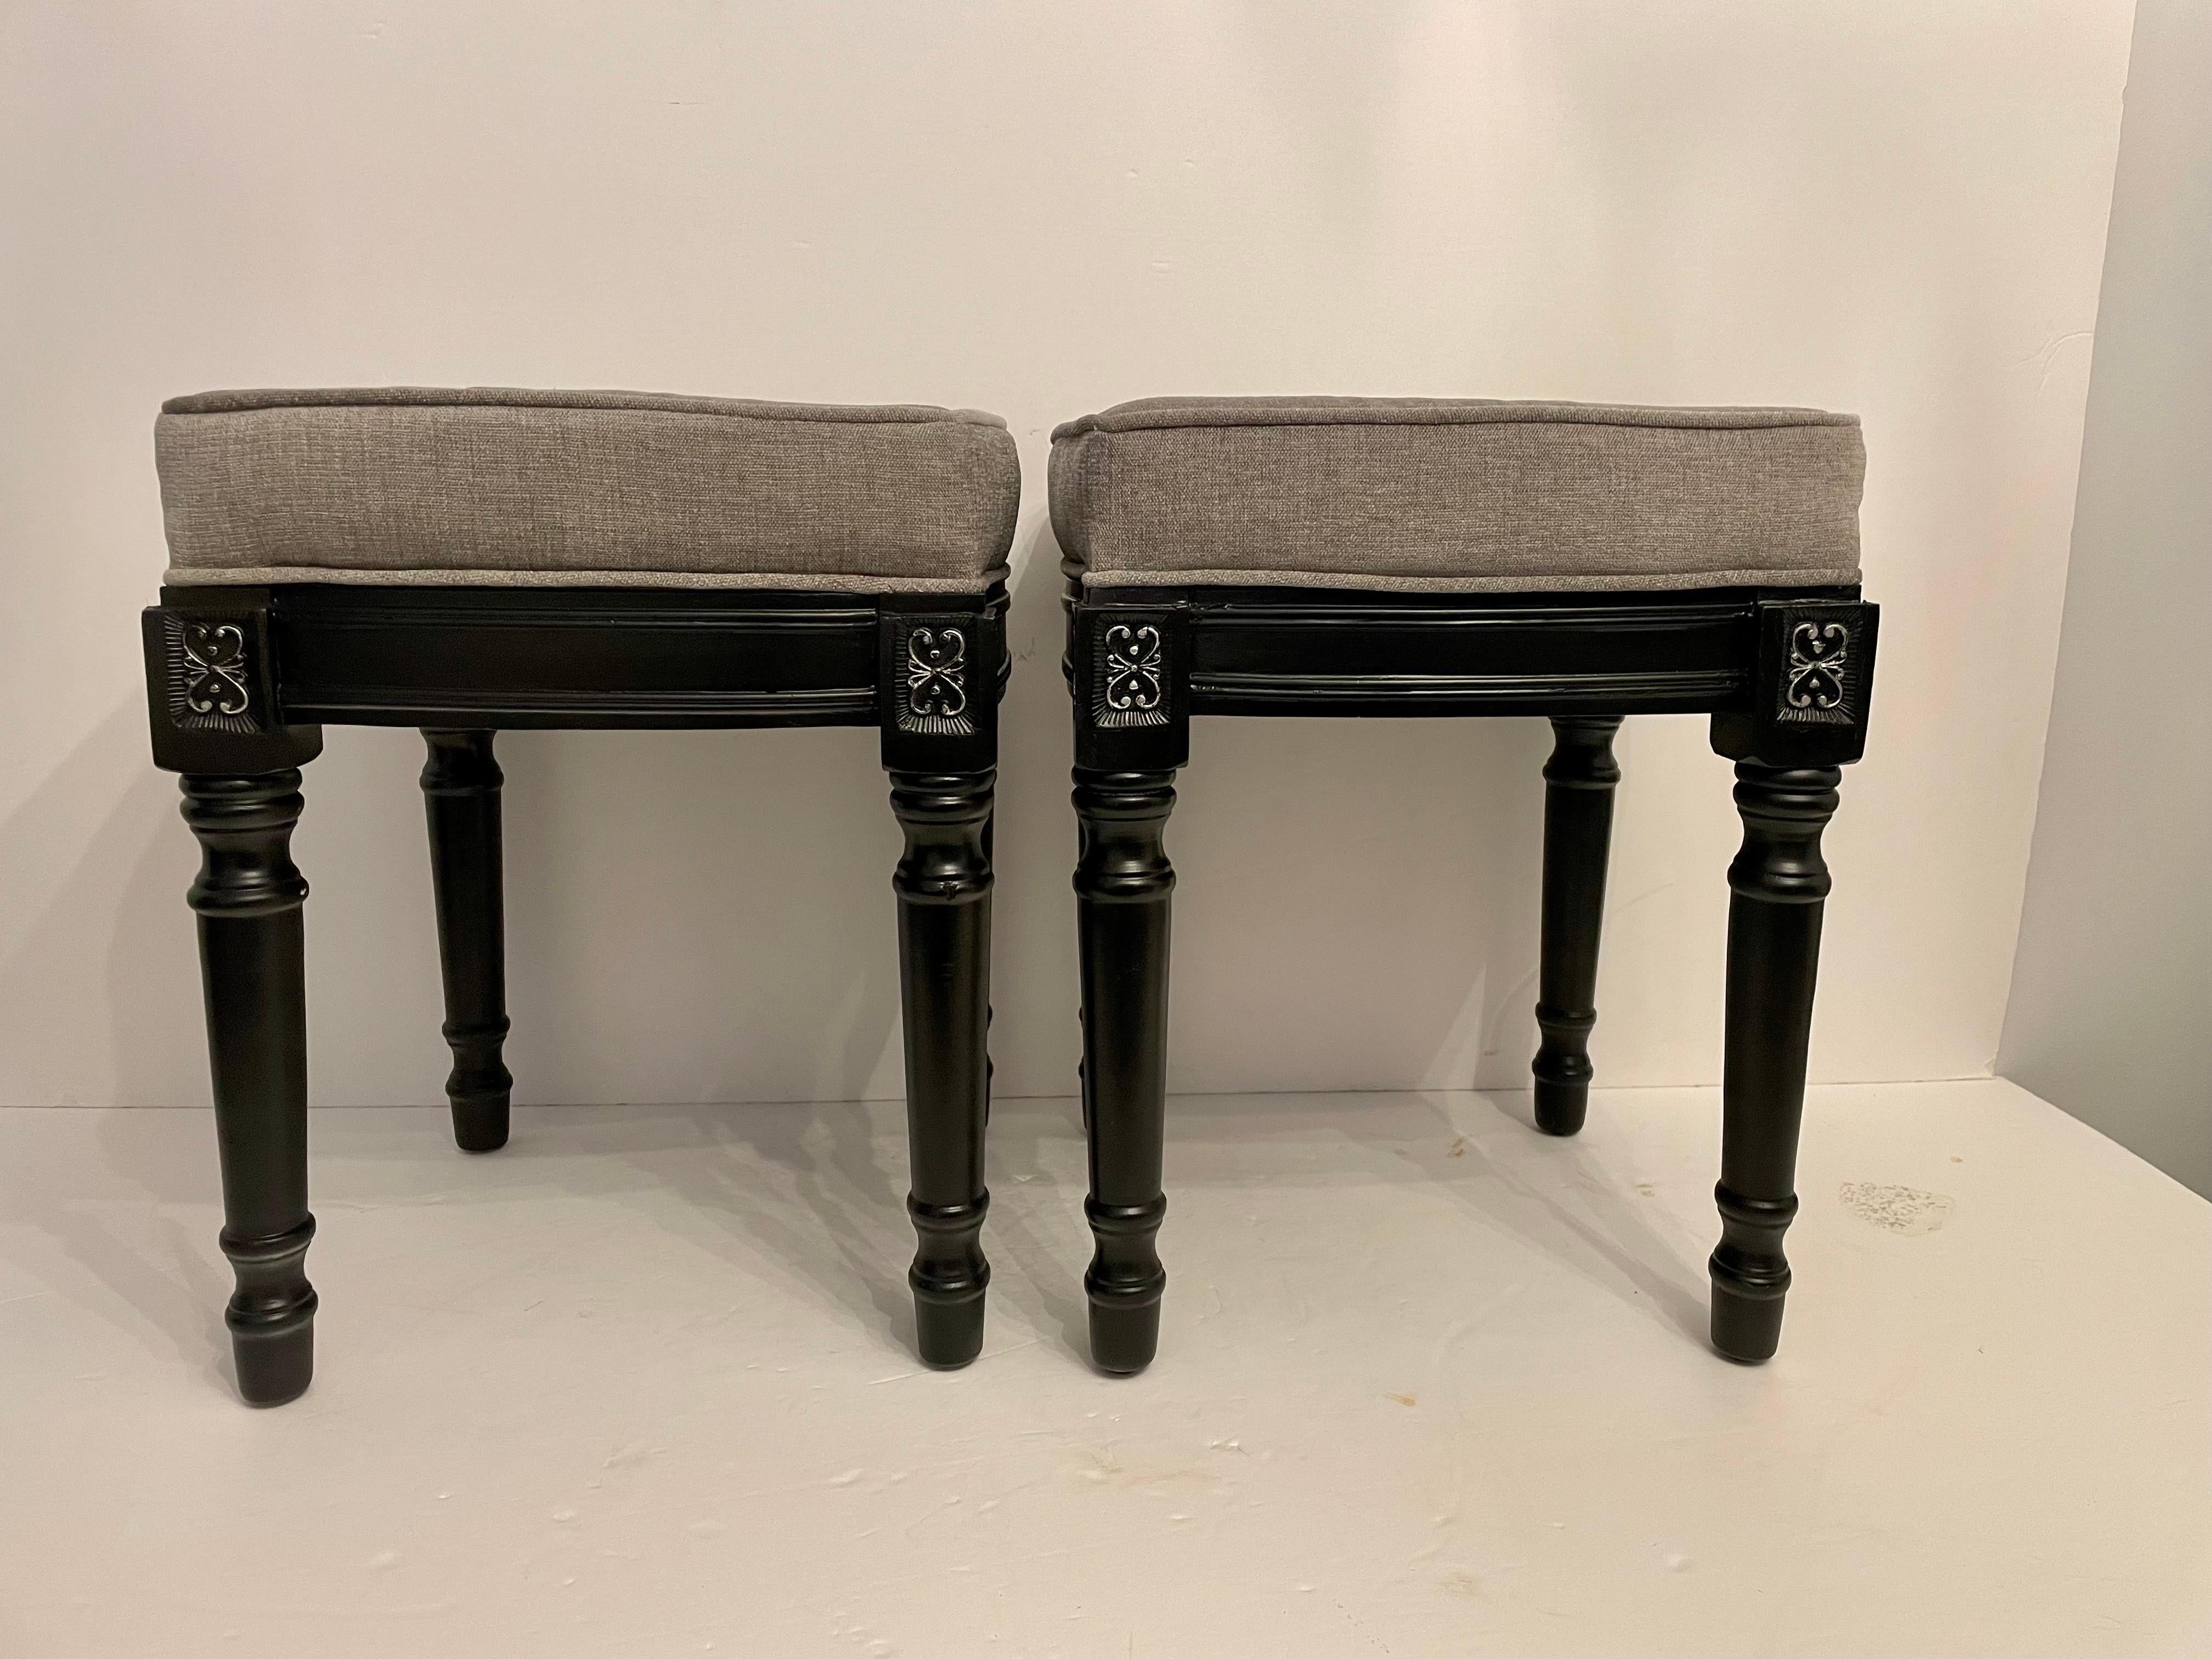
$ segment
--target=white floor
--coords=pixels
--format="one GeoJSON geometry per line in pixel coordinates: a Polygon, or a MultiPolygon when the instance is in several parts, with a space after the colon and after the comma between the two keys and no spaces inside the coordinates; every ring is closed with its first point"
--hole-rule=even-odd
{"type": "Polygon", "coordinates": [[[1709,1091],[1601,1091],[1579,1141],[1551,1142],[1524,1127],[1525,1097],[1461,1094],[1188,1098],[1173,1108],[1164,1354],[1141,1379],[1103,1378],[1081,1358],[1082,1147],[1069,1102],[1000,1102],[993,1133],[993,1319],[983,1358],[964,1373],[924,1372],[909,1358],[902,1134],[895,1107],[524,1110],[508,1150],[484,1159],[452,1151],[441,1110],[327,1111],[314,1119],[320,1377],[300,1402],[256,1413],[229,1394],[210,1121],[204,1114],[0,1111],[0,1655],[737,1655],[753,1656],[2205,1655],[2212,1643],[2212,1206],[2021,1091],[1987,1082],[1816,1090],[1808,1115],[1784,1352],[1762,1370],[1727,1364],[1703,1344],[1717,1103],[1709,1091]]]}

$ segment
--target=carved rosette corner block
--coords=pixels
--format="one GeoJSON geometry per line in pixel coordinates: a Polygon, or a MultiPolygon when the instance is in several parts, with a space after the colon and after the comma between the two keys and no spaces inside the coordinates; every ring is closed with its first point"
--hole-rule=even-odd
{"type": "Polygon", "coordinates": [[[910,624],[903,628],[896,649],[900,679],[895,720],[899,730],[924,735],[969,737],[978,730],[969,705],[972,695],[969,629],[957,623],[933,622],[910,624]]]}
{"type": "Polygon", "coordinates": [[[1777,686],[1776,719],[1783,722],[1850,726],[1859,718],[1852,622],[1828,613],[1808,616],[1791,612],[1784,625],[1784,659],[1777,686]]]}
{"type": "Polygon", "coordinates": [[[928,773],[986,771],[995,765],[998,705],[1005,656],[1003,628],[995,604],[985,601],[971,610],[902,610],[885,605],[878,609],[878,693],[883,763],[889,770],[928,773]]]}
{"type": "Polygon", "coordinates": [[[1101,618],[1094,656],[1093,723],[1109,730],[1168,725],[1165,638],[1162,628],[1153,622],[1101,618]]]}
{"type": "Polygon", "coordinates": [[[1853,599],[1760,599],[1755,606],[1758,645],[1743,702],[1716,711],[1712,724],[1713,747],[1728,757],[1784,768],[1849,764],[1859,759],[1866,744],[1878,641],[1879,606],[1853,599]]]}
{"type": "Polygon", "coordinates": [[[256,628],[251,617],[222,617],[167,611],[161,620],[167,673],[167,714],[174,728],[253,734],[268,731],[267,711],[257,700],[256,628]]]}

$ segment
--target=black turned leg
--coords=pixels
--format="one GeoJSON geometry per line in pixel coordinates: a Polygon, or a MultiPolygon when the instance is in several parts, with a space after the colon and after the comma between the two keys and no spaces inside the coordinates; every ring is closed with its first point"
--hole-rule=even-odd
{"type": "Polygon", "coordinates": [[[980,1353],[990,1269],[978,1241],[989,1202],[984,1182],[992,874],[988,852],[994,773],[890,772],[892,807],[905,835],[905,850],[893,878],[899,902],[902,989],[912,1187],[908,1206],[919,1240],[909,1279],[915,1299],[918,1349],[927,1364],[964,1366],[980,1353]]]}
{"type": "Polygon", "coordinates": [[[466,1152],[495,1151],[507,1141],[512,1080],[501,1053],[511,1024],[505,1012],[500,770],[490,731],[424,730],[428,755],[420,781],[426,801],[446,1011],[443,1034],[455,1060],[447,1085],[457,1144],[466,1152]]]}
{"type": "Polygon", "coordinates": [[[1879,621],[1878,608],[1853,599],[1790,598],[1760,601],[1754,608],[1752,656],[1744,696],[1712,718],[1713,748],[1736,763],[1735,798],[1745,837],[1728,874],[1732,893],[1728,940],[1722,1177],[1716,1192],[1723,1236],[1711,1260],[1712,1343],[1727,1358],[1757,1364],[1776,1352],[1790,1275],[1782,1239],[1796,1212],[1795,1174],[1824,902],[1832,886],[1819,841],[1838,804],[1838,769],[1864,754],[1879,621]]]}
{"type": "Polygon", "coordinates": [[[1084,1106],[1089,1133],[1091,1193],[1085,1206],[1095,1239],[1095,1257],[1085,1276],[1093,1359],[1105,1371],[1130,1374],[1144,1369],[1156,1355],[1165,1275],[1154,1245],[1166,1208],[1162,1191],[1172,870],[1161,839],[1175,800],[1172,770],[1105,771],[1078,767],[1073,798],[1079,821],[1080,852],[1073,884],[1079,898],[1084,1106]]]}
{"type": "MultiPolygon", "coordinates": [[[[994,1065],[988,1053],[988,1035],[994,1024],[995,1010],[986,1001],[986,1033],[984,1120],[987,1128],[990,1119],[991,1093],[994,1079],[994,1065]]],[[[994,867],[995,805],[986,819],[982,829],[981,848],[986,865],[994,867]]]]}
{"type": "Polygon", "coordinates": [[[287,769],[256,775],[185,775],[183,815],[200,842],[204,865],[187,896],[198,916],[225,1211],[221,1244],[234,1271],[236,1287],[227,1310],[240,1390],[249,1404],[275,1406],[299,1396],[310,1384],[316,1295],[304,1274],[304,1257],[314,1230],[307,1194],[307,1090],[302,907],[308,888],[289,855],[289,836],[303,808],[299,770],[287,769]]]}
{"type": "Polygon", "coordinates": [[[1728,875],[1732,892],[1728,945],[1722,1178],[1716,1192],[1723,1239],[1711,1258],[1712,1342],[1723,1355],[1743,1362],[1762,1362],[1776,1352],[1790,1274],[1782,1238],[1797,1208],[1794,1183],[1823,908],[1832,883],[1819,846],[1820,835],[1838,805],[1838,769],[1826,766],[1785,769],[1744,761],[1736,766],[1735,799],[1746,834],[1728,875]]]}
{"type": "Polygon", "coordinates": [[[1544,840],[1540,994],[1535,1013],[1543,1037],[1534,1063],[1535,1125],[1547,1134],[1572,1135],[1583,1126],[1592,1073],[1587,1043],[1596,1017],[1594,1001],[1614,788],[1620,776],[1610,747],[1620,718],[1553,719],[1555,747],[1543,770],[1547,790],[1544,840]]]}

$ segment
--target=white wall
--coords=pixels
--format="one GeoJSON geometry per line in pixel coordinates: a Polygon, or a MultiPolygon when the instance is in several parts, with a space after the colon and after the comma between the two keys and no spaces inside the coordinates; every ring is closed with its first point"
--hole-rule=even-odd
{"type": "MultiPolygon", "coordinates": [[[[187,884],[196,854],[146,756],[135,629],[163,563],[149,431],[160,398],[203,386],[398,382],[640,387],[796,398],[972,403],[1011,417],[1031,482],[1019,529],[1001,818],[996,1051],[1007,1093],[1071,1091],[1076,1036],[1058,580],[1042,489],[1054,421],[1147,392],[1307,391],[1826,405],[1867,420],[1866,582],[1886,611],[1871,758],[1846,777],[1814,1073],[1827,1079],[1979,1074],[1996,1049],[2018,915],[2057,623],[2130,10],[2126,0],[1686,3],[630,4],[18,3],[0,9],[0,538],[10,602],[0,736],[0,1101],[195,1104],[206,1099],[187,884]]],[[[514,1065],[524,1098],[590,1101],[882,1095],[898,1090],[890,820],[868,732],[506,738],[514,1065]]],[[[1332,724],[1202,723],[1170,841],[1179,865],[1175,1084],[1201,1090],[1520,1081],[1532,1046],[1541,722],[1332,724]]],[[[308,877],[314,1086],[322,1103],[436,1101],[444,1066],[412,736],[332,728],[295,848],[308,877]]],[[[1607,1083],[1707,1081],[1717,1074],[1729,775],[1692,719],[1631,725],[1595,1054],[1607,1083]]]]}
{"type": "Polygon", "coordinates": [[[1999,1069],[2212,1197],[2212,1050],[2203,1039],[2212,1000],[2212,693],[2203,635],[2212,606],[2212,9],[2197,0],[2141,0],[2136,18],[2103,283],[2056,689],[2024,913],[1999,1069]]]}

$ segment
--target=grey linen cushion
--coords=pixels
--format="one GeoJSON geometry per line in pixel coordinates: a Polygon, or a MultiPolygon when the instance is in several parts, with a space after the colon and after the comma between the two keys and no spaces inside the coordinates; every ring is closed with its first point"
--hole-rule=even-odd
{"type": "Polygon", "coordinates": [[[1015,443],[997,416],[923,406],[817,406],[627,392],[391,389],[216,392],[169,400],[155,423],[155,450],[171,560],[167,580],[174,584],[327,582],[385,584],[819,588],[855,592],[977,592],[1004,576],[1020,489],[1015,443]]]}
{"type": "Polygon", "coordinates": [[[1090,585],[1293,585],[1412,591],[1563,591],[1850,584],[1859,580],[1857,523],[1865,455],[1857,417],[1802,409],[1662,409],[1561,403],[1320,398],[1165,398],[1127,403],[1055,428],[1049,474],[1052,525],[1070,565],[1090,585]]]}

